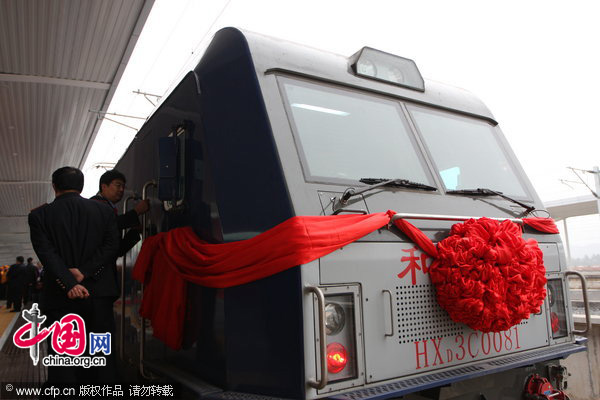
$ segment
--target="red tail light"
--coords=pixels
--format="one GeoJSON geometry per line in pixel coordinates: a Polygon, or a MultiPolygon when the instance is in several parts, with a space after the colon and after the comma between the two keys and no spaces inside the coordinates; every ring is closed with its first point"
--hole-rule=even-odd
{"type": "Polygon", "coordinates": [[[344,369],[348,361],[346,349],[339,343],[331,343],[327,345],[327,359],[328,371],[331,373],[338,373],[344,369]]]}

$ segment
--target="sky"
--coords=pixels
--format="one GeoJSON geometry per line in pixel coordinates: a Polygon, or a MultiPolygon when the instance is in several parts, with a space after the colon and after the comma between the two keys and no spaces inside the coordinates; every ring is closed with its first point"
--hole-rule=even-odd
{"type": "MultiPolygon", "coordinates": [[[[544,202],[591,194],[581,183],[563,184],[560,180],[575,181],[579,180],[567,167],[589,170],[600,163],[600,134],[596,117],[600,109],[600,23],[600,1],[509,1],[373,0],[364,3],[354,0],[303,1],[271,0],[156,0],[148,19],[109,108],[109,112],[147,118],[156,107],[141,95],[132,93],[137,90],[165,98],[185,74],[195,66],[216,31],[222,27],[233,26],[347,56],[352,55],[365,45],[414,60],[425,79],[438,81],[468,90],[480,98],[490,109],[541,198],[544,202]]],[[[134,137],[136,131],[105,119],[84,167],[86,178],[85,195],[92,196],[97,189],[98,176],[104,171],[98,164],[116,163],[134,137]]],[[[573,256],[600,252],[600,217],[596,215],[569,219],[569,232],[573,256]]],[[[138,129],[145,120],[108,116],[119,122],[138,129]]],[[[582,177],[594,189],[593,174],[582,173],[582,177]]]]}

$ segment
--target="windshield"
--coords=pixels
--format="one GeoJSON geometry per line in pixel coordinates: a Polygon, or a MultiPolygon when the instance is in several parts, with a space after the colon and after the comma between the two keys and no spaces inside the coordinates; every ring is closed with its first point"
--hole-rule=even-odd
{"type": "Polygon", "coordinates": [[[526,193],[495,136],[495,131],[494,127],[483,121],[435,110],[410,106],[409,111],[429,150],[435,164],[447,190],[453,190],[487,188],[502,192],[507,195],[526,197],[526,193]]]}
{"type": "Polygon", "coordinates": [[[421,159],[399,103],[346,90],[285,78],[281,78],[283,92],[287,102],[287,109],[304,161],[305,172],[309,179],[330,179],[358,180],[366,177],[370,178],[403,179],[424,183],[432,183],[421,159]]]}

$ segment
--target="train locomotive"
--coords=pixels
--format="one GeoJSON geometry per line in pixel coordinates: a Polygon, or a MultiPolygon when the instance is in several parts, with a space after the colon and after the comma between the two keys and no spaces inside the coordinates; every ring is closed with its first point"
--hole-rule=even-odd
{"type": "MultiPolygon", "coordinates": [[[[521,216],[544,207],[488,108],[469,92],[422,78],[414,61],[366,47],[347,57],[233,28],[219,30],[194,70],[189,72],[146,122],[115,167],[128,177],[128,193],[120,206],[126,211],[137,197],[151,198],[152,208],[143,221],[144,237],[189,226],[200,239],[211,244],[232,243],[251,239],[296,216],[362,216],[394,210],[417,227],[434,244],[449,236],[453,225],[482,217],[519,223],[521,216]]],[[[116,304],[119,326],[117,341],[122,363],[136,367],[146,379],[161,377],[181,383],[189,392],[203,398],[376,399],[397,398],[521,398],[528,379],[533,375],[556,379],[562,369],[560,359],[587,348],[575,329],[570,310],[565,254],[559,234],[540,232],[520,223],[523,239],[535,239],[543,253],[547,295],[538,311],[502,332],[481,332],[453,320],[439,304],[428,270],[433,260],[394,224],[376,229],[357,240],[315,260],[245,284],[220,289],[187,283],[182,345],[175,350],[154,337],[152,325],[138,314],[145,287],[130,276],[140,250],[139,245],[123,258],[123,298],[116,304]]]]}

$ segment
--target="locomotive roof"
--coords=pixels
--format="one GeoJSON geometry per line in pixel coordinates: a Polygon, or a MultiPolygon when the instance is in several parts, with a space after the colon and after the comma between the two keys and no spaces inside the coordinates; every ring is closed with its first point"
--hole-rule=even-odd
{"type": "Polygon", "coordinates": [[[485,104],[478,98],[466,90],[438,82],[425,79],[425,91],[421,92],[386,83],[379,82],[354,75],[350,67],[348,57],[252,32],[235,28],[223,28],[237,30],[243,34],[247,41],[258,75],[268,74],[280,71],[343,84],[405,99],[420,103],[429,104],[448,109],[485,118],[496,124],[494,117],[485,104]]]}

